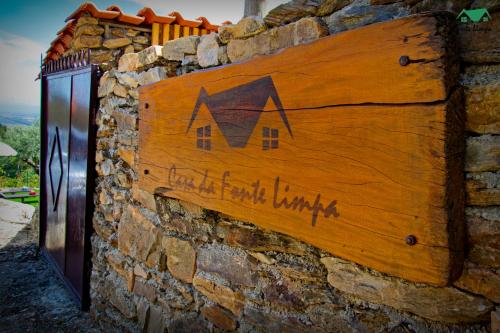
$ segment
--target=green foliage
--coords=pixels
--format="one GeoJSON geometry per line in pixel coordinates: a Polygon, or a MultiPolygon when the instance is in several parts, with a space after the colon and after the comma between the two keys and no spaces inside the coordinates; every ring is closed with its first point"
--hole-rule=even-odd
{"type": "Polygon", "coordinates": [[[18,152],[17,156],[7,157],[0,157],[0,187],[21,187],[23,186],[38,187],[38,177],[36,169],[38,168],[40,159],[40,123],[37,121],[30,126],[5,126],[0,124],[0,141],[5,142],[18,152]]]}

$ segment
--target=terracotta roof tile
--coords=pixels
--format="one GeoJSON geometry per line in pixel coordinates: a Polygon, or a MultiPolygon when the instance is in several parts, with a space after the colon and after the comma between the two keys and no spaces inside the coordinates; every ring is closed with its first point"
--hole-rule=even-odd
{"type": "Polygon", "coordinates": [[[170,13],[169,12],[169,16],[172,16],[176,18],[175,23],[180,24],[178,25],[189,27],[196,28],[200,27],[203,23],[202,21],[193,21],[185,20],[180,13],[174,11],[170,13]]]}
{"type": "Polygon", "coordinates": [[[136,14],[145,18],[145,23],[147,24],[158,23],[165,24],[169,24],[173,23],[176,19],[176,17],[166,16],[158,16],[152,9],[148,7],[145,7],[141,10],[136,14]]]}
{"type": "Polygon", "coordinates": [[[105,10],[108,11],[119,12],[119,16],[115,17],[119,22],[126,23],[134,25],[139,25],[143,23],[145,19],[144,17],[137,16],[135,15],[123,14],[121,8],[115,5],[113,5],[109,7],[105,10]]]}
{"type": "Polygon", "coordinates": [[[113,19],[119,16],[121,12],[114,11],[102,10],[102,11],[98,9],[97,8],[93,3],[89,2],[83,4],[65,20],[68,21],[72,19],[77,19],[83,15],[81,14],[88,13],[95,18],[108,19],[113,19]]]}
{"type": "Polygon", "coordinates": [[[208,20],[208,19],[202,16],[203,17],[198,17],[197,20],[202,22],[200,26],[205,29],[212,31],[216,31],[218,30],[218,26],[216,25],[212,25],[208,20]]]}
{"type": "MultiPolygon", "coordinates": [[[[174,11],[168,15],[164,16],[157,15],[151,8],[147,7],[142,8],[136,15],[124,14],[119,6],[113,5],[104,10],[100,10],[91,2],[84,3],[66,19],[67,24],[57,34],[57,38],[51,43],[51,47],[47,52],[46,61],[58,59],[70,47],[76,27],[77,21],[83,14],[88,14],[95,18],[110,20],[126,24],[138,26],[149,26],[154,23],[165,24],[178,24],[184,27],[205,29],[209,32],[217,31],[219,26],[211,24],[205,17],[201,17],[193,21],[184,19],[180,13],[174,11]]],[[[231,24],[231,21],[226,21],[222,24],[231,24]]]]}
{"type": "Polygon", "coordinates": [[[62,33],[69,33],[73,34],[76,27],[76,20],[72,20],[68,22],[62,29],[57,32],[58,35],[62,33]]]}

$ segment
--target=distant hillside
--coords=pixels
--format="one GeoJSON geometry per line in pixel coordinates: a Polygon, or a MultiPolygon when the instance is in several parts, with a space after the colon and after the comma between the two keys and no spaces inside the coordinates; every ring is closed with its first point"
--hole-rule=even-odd
{"type": "Polygon", "coordinates": [[[38,106],[20,105],[0,105],[0,124],[9,126],[30,125],[36,120],[40,118],[40,110],[38,106]]]}

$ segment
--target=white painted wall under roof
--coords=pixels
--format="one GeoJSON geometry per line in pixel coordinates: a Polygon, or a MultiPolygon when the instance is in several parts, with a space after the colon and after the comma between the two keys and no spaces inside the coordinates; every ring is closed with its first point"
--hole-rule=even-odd
{"type": "Polygon", "coordinates": [[[258,7],[258,13],[253,13],[253,15],[259,15],[263,17],[271,10],[281,4],[288,2],[290,0],[245,0],[245,8],[252,7],[249,3],[255,3],[258,7]]]}

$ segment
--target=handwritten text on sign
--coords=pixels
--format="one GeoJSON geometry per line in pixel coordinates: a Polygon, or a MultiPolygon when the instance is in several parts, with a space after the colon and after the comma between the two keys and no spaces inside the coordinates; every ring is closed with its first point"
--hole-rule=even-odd
{"type": "Polygon", "coordinates": [[[280,186],[280,177],[275,178],[272,190],[272,200],[268,200],[268,194],[269,192],[265,186],[261,186],[261,181],[257,180],[250,185],[250,188],[232,185],[230,179],[230,171],[224,171],[219,185],[209,178],[209,171],[206,170],[201,180],[178,173],[176,166],[174,165],[169,169],[168,176],[168,183],[171,188],[175,190],[193,192],[210,197],[214,197],[218,196],[222,201],[229,198],[234,201],[238,201],[242,203],[250,203],[254,205],[263,205],[269,202],[274,209],[286,209],[300,212],[305,211],[310,213],[312,226],[315,225],[319,214],[325,218],[339,216],[336,207],[336,200],[332,200],[326,207],[321,201],[321,194],[318,193],[312,202],[301,196],[287,197],[287,193],[290,185],[280,186]]]}

